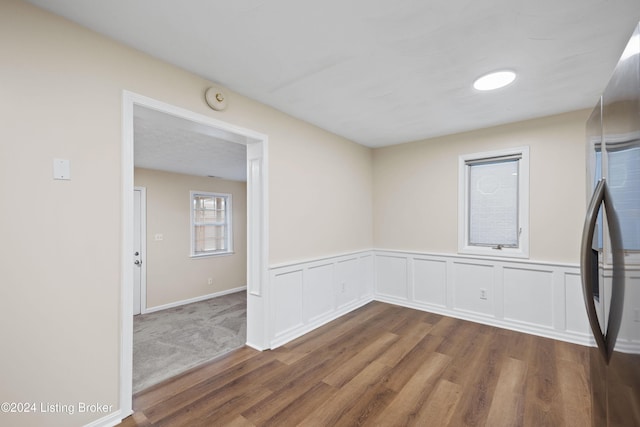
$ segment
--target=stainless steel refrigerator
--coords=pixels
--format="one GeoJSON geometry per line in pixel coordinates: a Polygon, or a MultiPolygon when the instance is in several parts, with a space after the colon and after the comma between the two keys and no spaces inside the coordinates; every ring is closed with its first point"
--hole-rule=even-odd
{"type": "Polygon", "coordinates": [[[581,251],[581,269],[584,298],[590,325],[597,345],[590,352],[590,372],[593,426],[640,426],[640,24],[635,30],[599,102],[587,122],[587,183],[589,204],[586,216],[581,251]]]}

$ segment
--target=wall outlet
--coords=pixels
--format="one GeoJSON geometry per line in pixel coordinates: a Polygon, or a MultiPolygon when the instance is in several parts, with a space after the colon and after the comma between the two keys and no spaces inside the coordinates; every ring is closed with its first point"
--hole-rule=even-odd
{"type": "Polygon", "coordinates": [[[343,282],[341,284],[341,292],[344,293],[345,293],[346,289],[346,284],[347,283],[343,282]]]}
{"type": "Polygon", "coordinates": [[[487,299],[487,290],[483,288],[481,288],[480,291],[480,299],[485,300],[487,299]]]}
{"type": "Polygon", "coordinates": [[[155,241],[162,241],[163,239],[163,234],[157,233],[154,237],[155,241]]]}
{"type": "Polygon", "coordinates": [[[212,285],[213,283],[213,279],[210,277],[209,276],[207,283],[209,284],[207,285],[212,285]]]}

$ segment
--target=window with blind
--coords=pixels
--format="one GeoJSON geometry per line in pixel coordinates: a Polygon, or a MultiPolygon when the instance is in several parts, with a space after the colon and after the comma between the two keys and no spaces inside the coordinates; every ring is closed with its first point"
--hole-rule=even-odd
{"type": "Polygon", "coordinates": [[[616,142],[607,141],[608,169],[608,184],[620,225],[624,249],[627,253],[640,252],[640,199],[638,189],[640,185],[640,139],[616,142]]]}
{"type": "Polygon", "coordinates": [[[232,253],[232,198],[231,194],[226,194],[203,192],[197,192],[191,191],[191,231],[192,235],[191,242],[191,256],[195,257],[213,255],[232,253]]]}
{"type": "Polygon", "coordinates": [[[528,147],[522,147],[517,149],[460,156],[459,165],[459,252],[464,253],[503,256],[528,257],[528,147]]]}

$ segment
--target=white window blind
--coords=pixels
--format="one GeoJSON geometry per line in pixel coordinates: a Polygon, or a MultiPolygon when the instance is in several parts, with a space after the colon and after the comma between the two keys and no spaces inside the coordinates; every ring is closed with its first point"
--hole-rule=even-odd
{"type": "Polygon", "coordinates": [[[519,226],[518,221],[518,195],[519,156],[481,161],[469,162],[469,245],[513,247],[518,247],[519,226]]]}
{"type": "Polygon", "coordinates": [[[640,251],[640,193],[638,189],[640,185],[640,141],[636,140],[625,143],[607,144],[608,158],[608,183],[621,228],[624,247],[628,251],[640,251]]]}

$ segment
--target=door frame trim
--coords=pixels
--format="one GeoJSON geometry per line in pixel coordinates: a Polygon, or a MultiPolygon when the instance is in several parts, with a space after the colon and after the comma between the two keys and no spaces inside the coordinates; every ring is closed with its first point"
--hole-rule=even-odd
{"type": "Polygon", "coordinates": [[[142,266],[140,274],[140,314],[144,314],[148,312],[147,309],[146,298],[147,294],[146,281],[147,245],[146,212],[147,203],[146,196],[146,187],[134,186],[134,191],[140,191],[141,193],[140,213],[141,243],[141,258],[142,266]]]}
{"type": "Polygon", "coordinates": [[[124,90],[122,97],[122,122],[121,181],[122,201],[121,276],[120,317],[121,321],[120,342],[120,393],[119,397],[120,415],[123,419],[133,413],[132,397],[133,383],[133,263],[130,258],[133,251],[133,199],[134,177],[134,106],[138,105],[196,122],[219,130],[234,138],[234,142],[241,143],[247,146],[247,289],[247,345],[262,350],[269,347],[268,288],[268,198],[268,136],[245,128],[240,127],[132,92],[124,90]]]}

